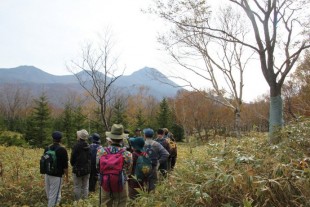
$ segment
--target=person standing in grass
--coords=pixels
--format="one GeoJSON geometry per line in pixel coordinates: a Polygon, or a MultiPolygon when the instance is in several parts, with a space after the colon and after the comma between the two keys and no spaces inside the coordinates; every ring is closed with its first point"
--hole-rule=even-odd
{"type": "Polygon", "coordinates": [[[160,129],[157,130],[157,139],[156,137],[155,141],[161,144],[167,151],[168,153],[169,151],[169,156],[166,162],[162,163],[160,163],[159,168],[158,168],[163,177],[167,177],[168,165],[170,154],[170,147],[168,142],[167,139],[164,138],[164,130],[160,128],[160,129]]]}
{"type": "Polygon", "coordinates": [[[51,150],[55,151],[57,162],[57,173],[55,174],[45,174],[45,189],[48,200],[48,207],[52,207],[58,205],[60,205],[59,204],[61,200],[61,193],[63,181],[63,174],[65,179],[65,183],[68,183],[68,154],[66,149],[62,146],[60,144],[62,137],[62,133],[58,131],[54,131],[52,134],[53,142],[53,144],[46,148],[45,147],[44,153],[49,150],[51,150]]]}
{"type": "Polygon", "coordinates": [[[167,141],[169,145],[170,151],[169,150],[170,155],[168,159],[168,165],[167,167],[168,171],[172,171],[174,168],[176,163],[177,157],[177,146],[176,141],[173,134],[167,129],[169,128],[163,128],[164,134],[163,138],[167,141]]]}
{"type": "Polygon", "coordinates": [[[71,155],[70,162],[72,166],[74,190],[74,199],[75,201],[79,201],[81,199],[85,199],[88,197],[89,189],[89,180],[91,169],[91,153],[89,145],[87,142],[89,136],[88,132],[84,129],[77,131],[77,142],[73,147],[71,155]]]}
{"type": "Polygon", "coordinates": [[[113,124],[111,130],[106,132],[106,136],[111,139],[111,145],[107,147],[100,147],[97,153],[96,163],[100,173],[100,206],[115,207],[126,207],[129,200],[128,193],[128,183],[127,181],[132,169],[132,154],[128,151],[122,145],[125,137],[123,125],[119,124],[113,124]],[[116,174],[107,171],[117,171],[119,172],[116,174]],[[120,160],[119,162],[115,162],[115,159],[120,160]],[[115,185],[111,184],[115,182],[115,185]]]}
{"type": "Polygon", "coordinates": [[[91,170],[89,180],[89,192],[95,192],[96,188],[96,185],[98,180],[99,172],[97,171],[96,164],[96,158],[97,152],[100,146],[101,141],[100,139],[100,135],[96,133],[95,133],[90,137],[90,142],[91,140],[92,144],[90,144],[91,158],[91,170]]]}
{"type": "Polygon", "coordinates": [[[159,143],[155,141],[152,139],[154,135],[154,130],[150,128],[147,128],[143,130],[145,142],[144,151],[147,153],[150,158],[152,162],[152,172],[150,178],[149,177],[148,191],[152,191],[155,190],[156,184],[158,180],[157,172],[158,168],[159,165],[162,164],[166,163],[169,156],[169,152],[159,143]]]}
{"type": "Polygon", "coordinates": [[[146,154],[144,151],[145,140],[141,137],[137,137],[135,138],[130,138],[129,140],[130,144],[132,147],[132,153],[133,165],[131,173],[131,175],[128,181],[129,189],[129,195],[130,199],[134,200],[138,195],[138,193],[137,189],[139,189],[143,190],[145,186],[148,182],[148,180],[138,181],[136,177],[135,179],[135,174],[138,156],[145,156],[146,154]]]}

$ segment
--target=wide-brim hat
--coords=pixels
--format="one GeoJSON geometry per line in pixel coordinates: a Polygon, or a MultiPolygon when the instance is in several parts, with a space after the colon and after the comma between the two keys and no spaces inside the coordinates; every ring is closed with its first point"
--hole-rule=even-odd
{"type": "Polygon", "coordinates": [[[125,137],[124,130],[124,129],[123,125],[119,124],[113,124],[111,130],[112,131],[108,131],[105,133],[107,137],[110,137],[112,139],[123,139],[125,137]]]}
{"type": "Polygon", "coordinates": [[[79,131],[77,131],[77,136],[78,138],[83,140],[87,140],[89,136],[88,132],[84,129],[83,129],[79,131]]]}
{"type": "Polygon", "coordinates": [[[145,151],[144,150],[145,141],[144,138],[143,138],[137,137],[139,138],[130,138],[129,141],[133,149],[141,151],[145,151]]]}

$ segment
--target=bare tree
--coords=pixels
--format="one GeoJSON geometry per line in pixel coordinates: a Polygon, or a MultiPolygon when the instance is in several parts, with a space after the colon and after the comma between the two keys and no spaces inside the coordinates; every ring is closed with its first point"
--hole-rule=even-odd
{"type": "MultiPolygon", "coordinates": [[[[182,4],[177,1],[170,1],[164,6],[161,0],[159,0],[155,12],[161,17],[174,25],[169,34],[162,36],[159,40],[169,52],[172,58],[181,66],[195,75],[206,81],[206,85],[211,85],[212,89],[211,93],[203,93],[206,97],[224,105],[233,111],[235,118],[235,130],[238,137],[240,134],[240,118],[243,94],[244,80],[243,81],[244,71],[252,53],[246,53],[243,45],[233,42],[225,41],[228,36],[235,36],[242,40],[244,40],[248,32],[246,25],[239,20],[243,18],[230,7],[221,9],[219,17],[215,19],[221,30],[228,31],[219,38],[206,34],[205,28],[209,27],[209,20],[212,16],[208,6],[201,1],[182,1],[182,4]]],[[[173,76],[184,81],[189,86],[197,91],[201,91],[201,89],[197,88],[194,83],[188,80],[187,77],[173,76]]]]}
{"type": "Polygon", "coordinates": [[[193,8],[198,11],[194,14],[206,14],[210,13],[210,9],[206,5],[206,1],[202,0],[195,1],[187,0],[181,3],[177,0],[173,0],[166,4],[161,0],[155,0],[158,4],[157,10],[160,15],[178,27],[183,28],[195,29],[194,37],[203,35],[205,39],[209,38],[221,40],[225,42],[244,46],[254,51],[260,62],[262,72],[270,88],[270,104],[269,127],[269,139],[271,143],[275,143],[279,141],[275,133],[283,124],[283,106],[281,94],[281,88],[288,73],[290,72],[299,56],[305,49],[310,47],[309,28],[309,19],[308,12],[309,1],[301,0],[226,0],[224,2],[233,6],[248,17],[246,22],[244,19],[235,19],[241,24],[248,23],[252,26],[252,30],[246,38],[242,38],[228,30],[221,25],[215,24],[208,15],[201,19],[193,18],[189,18],[185,15],[183,19],[177,19],[175,13],[181,11],[186,14],[190,11],[189,8],[193,8]]]}
{"type": "MultiPolygon", "coordinates": [[[[245,0],[228,0],[231,2],[240,7],[247,15],[252,25],[254,38],[255,36],[256,45],[248,45],[257,52],[261,65],[261,70],[270,88],[270,108],[269,125],[270,143],[276,143],[279,141],[274,132],[283,125],[283,106],[281,94],[281,90],[286,77],[293,67],[300,55],[306,48],[310,47],[309,28],[309,17],[307,12],[309,8],[309,1],[297,0],[268,0],[262,1],[254,0],[250,2],[245,0]]],[[[240,41],[240,44],[246,45],[246,43],[237,39],[232,36],[231,41],[240,41]]]]}
{"type": "Polygon", "coordinates": [[[27,110],[30,106],[31,105],[32,97],[29,89],[25,88],[22,88],[16,85],[12,84],[6,84],[1,87],[0,94],[1,98],[0,103],[0,112],[6,117],[10,129],[14,126],[14,122],[18,119],[27,115],[28,110],[27,110]]]}
{"type": "Polygon", "coordinates": [[[78,80],[80,84],[85,90],[88,94],[99,106],[100,116],[103,127],[107,130],[109,130],[110,120],[111,100],[112,102],[114,96],[113,89],[113,85],[116,80],[123,74],[124,70],[121,71],[120,75],[115,75],[119,68],[117,64],[118,60],[118,57],[113,55],[113,45],[112,36],[111,32],[107,30],[102,38],[103,42],[97,47],[92,44],[88,44],[82,48],[82,52],[80,60],[76,61],[71,61],[71,65],[66,68],[73,73],[78,80]]]}

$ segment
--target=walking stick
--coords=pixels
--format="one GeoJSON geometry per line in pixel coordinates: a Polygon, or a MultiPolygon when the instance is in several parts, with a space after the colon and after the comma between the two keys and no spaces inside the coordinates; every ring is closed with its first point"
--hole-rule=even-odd
{"type": "Polygon", "coordinates": [[[101,207],[101,191],[102,181],[102,177],[100,173],[99,177],[100,181],[99,190],[99,207],[101,207]]]}

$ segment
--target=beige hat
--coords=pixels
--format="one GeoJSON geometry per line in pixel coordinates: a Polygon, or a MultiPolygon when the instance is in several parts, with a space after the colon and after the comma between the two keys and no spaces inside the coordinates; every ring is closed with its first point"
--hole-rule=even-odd
{"type": "Polygon", "coordinates": [[[87,140],[89,136],[88,132],[84,129],[83,129],[79,131],[77,131],[77,137],[78,139],[87,140]]]}
{"type": "Polygon", "coordinates": [[[110,132],[107,131],[105,134],[106,134],[106,136],[111,138],[112,139],[123,139],[125,136],[124,132],[124,128],[123,125],[119,124],[113,124],[110,132]]]}

